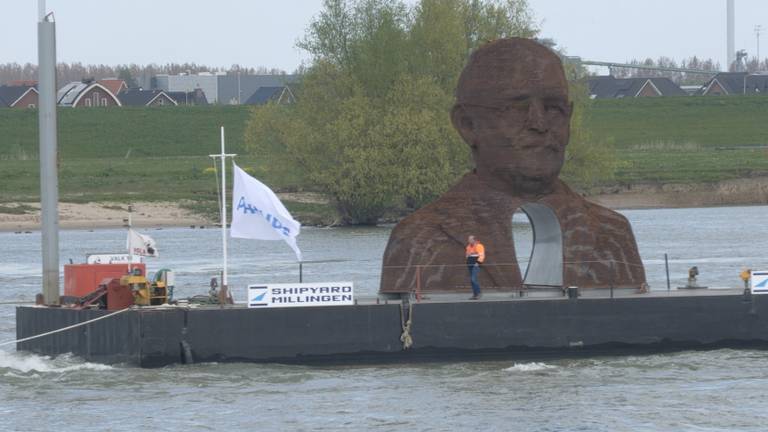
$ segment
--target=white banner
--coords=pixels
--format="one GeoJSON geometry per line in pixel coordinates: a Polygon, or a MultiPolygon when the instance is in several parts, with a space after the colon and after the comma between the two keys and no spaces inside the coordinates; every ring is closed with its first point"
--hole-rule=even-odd
{"type": "Polygon", "coordinates": [[[752,271],[750,280],[751,284],[751,292],[754,294],[768,294],[768,271],[752,271]]]}
{"type": "Polygon", "coordinates": [[[327,306],[354,305],[354,291],[352,282],[329,282],[325,283],[268,284],[264,285],[248,285],[248,308],[273,307],[292,307],[327,306]]]}
{"type": "MultiPolygon", "coordinates": [[[[131,260],[129,254],[86,254],[86,264],[128,264],[131,260]]],[[[133,256],[133,260],[132,263],[141,263],[141,256],[133,256]]]]}
{"type": "Polygon", "coordinates": [[[291,215],[272,190],[258,180],[249,175],[234,164],[234,178],[231,227],[231,237],[265,240],[285,240],[294,251],[298,260],[302,260],[301,252],[296,242],[296,238],[300,232],[300,223],[293,219],[291,215]]]}
{"type": "Polygon", "coordinates": [[[157,257],[159,256],[154,239],[147,235],[140,234],[132,229],[128,230],[127,244],[126,246],[130,254],[140,256],[157,257]]]}

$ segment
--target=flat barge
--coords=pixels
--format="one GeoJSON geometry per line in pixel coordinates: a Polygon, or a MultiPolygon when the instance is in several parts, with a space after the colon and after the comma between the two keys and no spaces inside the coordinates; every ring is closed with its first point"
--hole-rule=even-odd
{"type": "MultiPolygon", "coordinates": [[[[160,367],[173,364],[200,362],[267,362],[297,364],[334,363],[371,363],[487,359],[525,359],[735,347],[768,348],[768,296],[751,294],[739,289],[709,289],[652,292],[643,294],[624,294],[611,297],[604,290],[574,298],[563,296],[555,298],[488,296],[480,301],[467,301],[448,295],[418,302],[370,302],[348,306],[251,309],[237,306],[161,307],[132,308],[117,315],[68,330],[17,344],[17,350],[52,356],[71,353],[89,361],[112,364],[119,363],[143,367],[160,367]]],[[[105,310],[73,309],[41,306],[16,308],[17,339],[26,338],[88,321],[113,312],[105,310]]]]}

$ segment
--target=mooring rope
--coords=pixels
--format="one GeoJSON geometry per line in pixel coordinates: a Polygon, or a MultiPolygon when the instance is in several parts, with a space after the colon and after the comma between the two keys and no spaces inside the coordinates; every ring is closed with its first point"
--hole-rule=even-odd
{"type": "Polygon", "coordinates": [[[79,327],[101,320],[111,317],[130,310],[130,308],[125,308],[100,317],[95,318],[87,321],[59,329],[37,335],[15,340],[3,342],[0,342],[0,346],[8,345],[18,343],[24,342],[53,334],[62,332],[79,327]]]}
{"type": "Polygon", "coordinates": [[[410,332],[411,332],[413,312],[413,302],[409,302],[408,319],[406,323],[404,316],[403,309],[401,306],[401,324],[403,332],[402,333],[400,339],[403,344],[403,350],[409,349],[413,344],[413,340],[410,332]]]}

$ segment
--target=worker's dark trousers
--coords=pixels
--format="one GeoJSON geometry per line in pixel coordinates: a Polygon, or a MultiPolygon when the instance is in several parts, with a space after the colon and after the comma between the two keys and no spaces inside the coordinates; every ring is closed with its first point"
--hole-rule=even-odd
{"type": "Polygon", "coordinates": [[[468,267],[469,271],[471,284],[474,296],[479,296],[481,292],[480,293],[480,288],[478,280],[479,273],[480,267],[475,265],[469,265],[468,267]]]}

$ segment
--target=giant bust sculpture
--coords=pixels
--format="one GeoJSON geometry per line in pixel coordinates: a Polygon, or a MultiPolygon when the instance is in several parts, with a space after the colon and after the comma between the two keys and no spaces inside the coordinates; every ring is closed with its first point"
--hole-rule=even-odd
{"type": "Polygon", "coordinates": [[[517,290],[524,286],[577,286],[586,288],[639,287],[645,283],[645,273],[630,225],[622,215],[586,200],[558,179],[569,138],[572,105],[568,98],[568,86],[559,57],[549,49],[531,40],[511,38],[490,42],[473,53],[460,77],[456,91],[456,103],[451,112],[453,125],[471,149],[476,167],[440,198],[401,221],[393,230],[384,254],[380,292],[385,293],[410,293],[418,287],[425,292],[468,291],[469,280],[464,262],[464,244],[468,235],[475,235],[485,246],[487,257],[479,278],[484,292],[517,290]],[[531,220],[534,232],[534,247],[526,275],[522,275],[516,259],[511,218],[519,210],[524,211],[531,220]]]}

